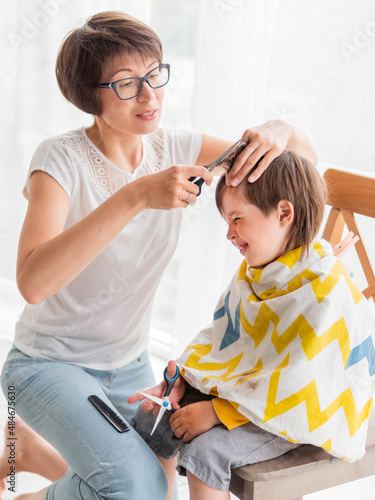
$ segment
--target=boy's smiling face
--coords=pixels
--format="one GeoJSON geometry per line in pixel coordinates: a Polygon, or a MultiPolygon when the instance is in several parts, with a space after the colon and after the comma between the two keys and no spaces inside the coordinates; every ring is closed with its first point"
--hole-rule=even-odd
{"type": "Polygon", "coordinates": [[[255,205],[246,200],[239,189],[235,188],[228,188],[223,195],[222,202],[222,210],[223,216],[228,224],[228,230],[227,237],[239,250],[246,259],[249,267],[258,267],[263,266],[275,260],[286,252],[285,250],[289,241],[289,235],[294,217],[293,205],[289,201],[283,200],[279,202],[277,208],[268,215],[264,213],[255,205]]]}

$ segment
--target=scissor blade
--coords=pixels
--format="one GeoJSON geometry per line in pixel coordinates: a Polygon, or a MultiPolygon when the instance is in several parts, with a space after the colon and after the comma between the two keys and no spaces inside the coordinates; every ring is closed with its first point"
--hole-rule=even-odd
{"type": "Polygon", "coordinates": [[[139,394],[141,394],[146,397],[146,398],[151,400],[161,406],[163,403],[163,399],[156,397],[141,391],[138,391],[139,394]]]}
{"type": "Polygon", "coordinates": [[[166,410],[166,408],[162,406],[161,407],[157,417],[153,428],[150,434],[151,435],[153,434],[156,428],[163,416],[166,410]]]}
{"type": "Polygon", "coordinates": [[[248,144],[247,142],[240,139],[235,143],[227,150],[215,160],[208,165],[206,165],[206,168],[211,172],[214,168],[227,159],[234,153],[237,151],[239,152],[248,144]]]}

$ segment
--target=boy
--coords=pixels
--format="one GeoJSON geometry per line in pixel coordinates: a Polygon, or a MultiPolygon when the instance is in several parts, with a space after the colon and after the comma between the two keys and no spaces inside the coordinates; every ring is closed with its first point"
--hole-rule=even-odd
{"type": "MultiPolygon", "coordinates": [[[[310,443],[325,449],[333,455],[351,461],[359,459],[364,453],[368,420],[372,408],[375,378],[371,355],[367,359],[365,347],[375,342],[375,310],[352,282],[327,242],[314,240],[322,221],[326,198],[326,188],[314,165],[292,153],[285,152],[272,163],[260,179],[254,185],[244,181],[237,187],[227,187],[222,177],[216,191],[216,205],[228,224],[227,237],[239,250],[245,259],[218,303],[212,325],[199,333],[176,362],[182,372],[171,395],[175,413],[164,416],[154,434],[150,436],[155,417],[141,409],[136,414],[133,425],[155,452],[164,459],[171,459],[180,447],[179,472],[188,475],[191,499],[229,499],[229,485],[232,468],[273,458],[302,443],[310,443]]],[[[163,395],[163,383],[148,392],[158,396],[163,395]]],[[[175,367],[174,362],[169,362],[168,373],[172,377],[175,367]]],[[[135,401],[143,396],[133,396],[135,401]]]]}

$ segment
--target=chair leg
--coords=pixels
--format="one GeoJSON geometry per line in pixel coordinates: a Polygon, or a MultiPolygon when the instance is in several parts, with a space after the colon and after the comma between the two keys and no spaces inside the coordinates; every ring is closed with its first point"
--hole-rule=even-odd
{"type": "MultiPolygon", "coordinates": [[[[243,500],[278,500],[280,492],[277,491],[277,485],[271,485],[264,482],[258,482],[244,481],[243,500]]],[[[303,497],[290,497],[282,496],[282,498],[292,500],[303,500],[303,497]]]]}
{"type": "Polygon", "coordinates": [[[330,242],[333,247],[337,245],[340,242],[345,225],[345,221],[339,209],[332,208],[329,214],[328,218],[322,237],[323,238],[330,242]]]}
{"type": "Polygon", "coordinates": [[[242,500],[256,500],[258,497],[258,500],[259,500],[259,497],[256,496],[256,494],[254,486],[254,482],[246,481],[245,479],[243,487],[243,495],[242,500]]]}

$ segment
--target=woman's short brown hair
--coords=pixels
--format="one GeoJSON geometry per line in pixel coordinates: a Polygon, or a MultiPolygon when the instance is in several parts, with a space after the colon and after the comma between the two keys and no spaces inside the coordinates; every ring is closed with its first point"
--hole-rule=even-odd
{"type": "Polygon", "coordinates": [[[101,103],[98,86],[100,82],[104,64],[117,56],[124,54],[155,58],[158,62],[162,63],[162,48],[160,40],[154,31],[147,25],[125,13],[113,11],[97,13],[88,19],[83,27],[72,30],[65,38],[60,48],[56,63],[56,75],[59,87],[65,98],[83,111],[99,116],[101,112],[101,103]]]}
{"type": "Polygon", "coordinates": [[[250,203],[257,206],[266,216],[276,209],[280,200],[287,200],[294,206],[294,220],[286,252],[301,246],[304,252],[316,235],[322,222],[327,194],[327,190],[325,182],[314,165],[307,160],[290,151],[284,151],[280,156],[273,160],[261,177],[253,183],[248,183],[248,175],[237,187],[228,187],[225,182],[225,174],[219,181],[216,191],[216,205],[223,216],[223,206],[222,202],[224,193],[229,189],[235,189],[250,203]]]}

